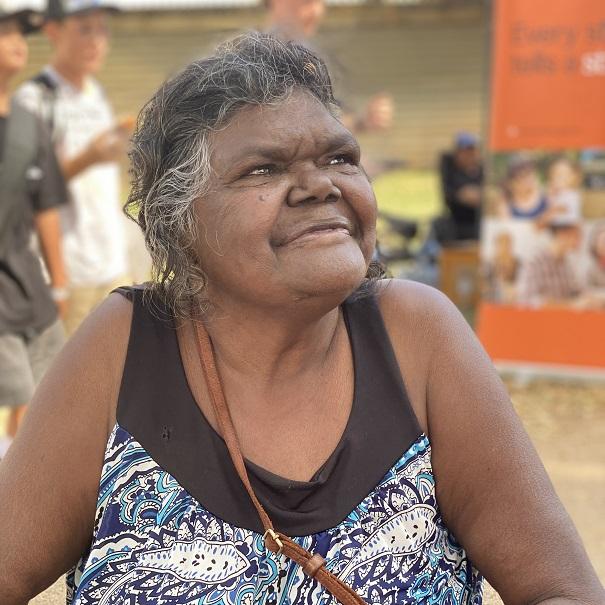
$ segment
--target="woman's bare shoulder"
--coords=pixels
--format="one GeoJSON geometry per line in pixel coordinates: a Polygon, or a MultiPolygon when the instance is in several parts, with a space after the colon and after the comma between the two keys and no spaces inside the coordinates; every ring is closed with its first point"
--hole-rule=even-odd
{"type": "Polygon", "coordinates": [[[377,296],[385,321],[398,323],[408,321],[414,324],[424,321],[444,321],[455,308],[447,296],[435,288],[419,282],[401,279],[384,279],[376,283],[377,296]]]}
{"type": "Polygon", "coordinates": [[[470,342],[480,346],[470,325],[450,299],[442,292],[428,285],[407,280],[393,279],[379,282],[377,296],[382,316],[396,351],[402,347],[414,349],[416,355],[428,364],[432,362],[432,355],[438,349],[442,349],[446,343],[455,349],[470,342]]]}
{"type": "Polygon", "coordinates": [[[429,286],[417,282],[395,279],[379,281],[376,285],[376,294],[381,313],[414,411],[423,430],[428,433],[427,388],[434,356],[434,352],[446,330],[453,323],[459,325],[460,320],[458,311],[444,294],[429,286]]]}
{"type": "Polygon", "coordinates": [[[75,564],[89,543],[93,528],[99,479],[108,435],[114,421],[116,404],[129,340],[132,306],[124,297],[113,293],[87,318],[57,357],[36,392],[14,443],[0,466],[0,542],[7,547],[0,549],[0,577],[7,578],[10,585],[0,583],[0,602],[19,603],[27,601],[75,564]]]}
{"type": "Polygon", "coordinates": [[[133,310],[133,305],[125,296],[113,292],[93,311],[67,343],[53,367],[53,372],[64,380],[74,382],[73,386],[78,389],[78,383],[96,386],[89,392],[93,400],[91,404],[107,408],[109,431],[115,420],[115,409],[129,342],[133,310]]]}

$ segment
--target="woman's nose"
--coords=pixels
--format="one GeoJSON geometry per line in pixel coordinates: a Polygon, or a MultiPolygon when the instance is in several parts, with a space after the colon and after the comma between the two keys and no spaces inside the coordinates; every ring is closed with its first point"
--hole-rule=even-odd
{"type": "Polygon", "coordinates": [[[293,185],[288,194],[287,201],[288,205],[292,206],[307,203],[337,202],[342,196],[340,189],[334,184],[329,175],[325,174],[321,169],[317,168],[305,170],[297,179],[296,183],[293,185]]]}

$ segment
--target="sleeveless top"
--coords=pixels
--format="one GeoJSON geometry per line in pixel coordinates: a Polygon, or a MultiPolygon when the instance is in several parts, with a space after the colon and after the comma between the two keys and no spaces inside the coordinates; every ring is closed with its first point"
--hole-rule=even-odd
{"type": "MultiPolygon", "coordinates": [[[[96,517],[90,549],[68,575],[68,605],[330,605],[337,602],[316,580],[305,575],[298,565],[264,549],[260,520],[232,464],[225,443],[201,413],[188,386],[180,355],[174,323],[157,305],[144,304],[140,288],[120,291],[131,299],[134,307],[130,338],[118,403],[116,424],[108,440],[100,482],[96,517]]],[[[348,422],[337,447],[309,482],[286,480],[248,461],[247,466],[254,489],[278,529],[325,558],[328,569],[357,591],[368,604],[481,604],[482,578],[442,520],[436,497],[429,440],[420,429],[407,396],[400,371],[374,296],[347,300],[342,307],[354,361],[354,399],[348,422]]]]}

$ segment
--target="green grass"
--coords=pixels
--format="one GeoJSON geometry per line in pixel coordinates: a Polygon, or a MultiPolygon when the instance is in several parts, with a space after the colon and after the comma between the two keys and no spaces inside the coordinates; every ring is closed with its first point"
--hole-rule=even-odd
{"type": "Polygon", "coordinates": [[[382,175],[373,183],[377,198],[379,209],[383,211],[394,215],[424,222],[441,213],[442,205],[437,172],[427,170],[398,170],[382,175]]]}
{"type": "MultiPolygon", "coordinates": [[[[398,170],[383,175],[375,180],[373,184],[377,199],[379,210],[395,216],[417,221],[419,225],[419,233],[411,245],[411,249],[416,251],[427,236],[431,219],[442,213],[442,204],[437,172],[428,170],[398,170]]],[[[379,218],[377,226],[378,240],[387,248],[397,248],[401,243],[400,237],[391,232],[385,223],[379,218]]],[[[397,267],[392,267],[395,272],[397,267]]]]}

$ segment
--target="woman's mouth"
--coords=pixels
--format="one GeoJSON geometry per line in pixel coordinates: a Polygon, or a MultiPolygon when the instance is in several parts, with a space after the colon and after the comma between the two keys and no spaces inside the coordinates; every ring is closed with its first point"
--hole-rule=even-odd
{"type": "Polygon", "coordinates": [[[327,240],[340,239],[343,237],[350,237],[350,232],[345,228],[325,228],[307,232],[293,239],[290,243],[300,243],[318,240],[327,240]]]}
{"type": "Polygon", "coordinates": [[[347,221],[334,221],[310,225],[295,230],[279,241],[278,246],[284,246],[295,243],[297,244],[314,241],[325,241],[327,242],[336,241],[346,237],[351,237],[352,230],[347,221]]]}

